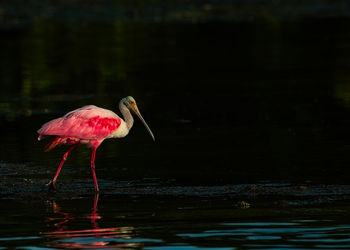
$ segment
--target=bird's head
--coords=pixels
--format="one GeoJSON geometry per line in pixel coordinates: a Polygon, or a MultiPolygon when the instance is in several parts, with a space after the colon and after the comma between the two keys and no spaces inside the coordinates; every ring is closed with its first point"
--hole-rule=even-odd
{"type": "Polygon", "coordinates": [[[153,140],[155,141],[155,138],[151,130],[144,119],[143,118],[137,106],[135,99],[131,96],[127,96],[121,100],[124,105],[130,110],[138,116],[150,134],[153,140]]]}
{"type": "Polygon", "coordinates": [[[125,106],[129,109],[132,110],[132,108],[136,106],[137,108],[135,99],[131,96],[128,96],[124,98],[123,97],[122,101],[125,106]]]}

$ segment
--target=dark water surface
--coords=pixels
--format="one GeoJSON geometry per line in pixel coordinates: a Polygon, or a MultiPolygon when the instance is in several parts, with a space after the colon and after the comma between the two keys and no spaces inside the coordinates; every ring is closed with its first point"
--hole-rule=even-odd
{"type": "Polygon", "coordinates": [[[255,208],[239,208],[234,200],[225,198],[203,198],[193,197],[189,199],[177,197],[149,197],[125,196],[113,197],[103,196],[101,197],[75,197],[71,199],[58,201],[52,199],[42,202],[34,201],[30,202],[8,201],[0,208],[2,225],[0,241],[1,246],[23,249],[60,248],[135,248],[158,249],[195,249],[199,248],[232,249],[287,249],[291,248],[306,249],[314,248],[321,249],[348,249],[350,245],[349,239],[350,229],[349,206],[344,204],[335,206],[317,206],[291,207],[279,205],[267,206],[265,202],[255,204],[255,208]]]}
{"type": "Polygon", "coordinates": [[[159,7],[156,0],[152,6],[139,3],[135,9],[123,2],[106,1],[100,6],[85,6],[77,13],[78,2],[52,5],[47,1],[37,5],[25,5],[17,0],[15,4],[0,4],[0,127],[1,139],[0,162],[0,248],[36,249],[45,248],[181,248],[186,249],[209,248],[241,249],[288,248],[350,249],[349,186],[350,118],[350,24],[347,5],[303,2],[288,7],[275,0],[276,5],[260,5],[263,1],[253,1],[251,7],[237,1],[236,6],[199,2],[187,9],[166,1],[159,7]],[[84,105],[92,104],[111,109],[119,114],[118,101],[129,94],[136,98],[141,112],[155,134],[155,144],[138,119],[127,138],[104,141],[96,154],[96,171],[101,191],[100,197],[94,197],[90,165],[90,150],[81,145],[69,157],[58,179],[58,192],[48,192],[46,185],[53,176],[66,148],[60,147],[47,153],[42,152],[46,142],[38,142],[36,131],[44,123],[84,105]]]}

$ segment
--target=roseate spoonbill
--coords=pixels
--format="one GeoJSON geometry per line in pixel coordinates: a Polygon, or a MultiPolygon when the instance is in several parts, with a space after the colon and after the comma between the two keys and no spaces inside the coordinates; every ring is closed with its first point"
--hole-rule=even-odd
{"type": "Polygon", "coordinates": [[[37,131],[39,134],[38,141],[45,137],[51,137],[51,140],[45,148],[45,153],[58,145],[65,144],[71,146],[64,155],[53,179],[48,184],[50,189],[56,189],[56,181],[61,169],[69,154],[78,144],[86,144],[92,149],[91,162],[91,167],[94,183],[95,191],[99,192],[98,184],[95,172],[95,158],[96,150],[103,141],[108,138],[118,138],[125,137],[133,126],[134,120],[131,114],[130,110],[139,117],[154,140],[155,140],[154,135],[140,113],[133,97],[129,96],[122,99],[119,103],[119,108],[124,118],[124,120],[112,111],[92,105],[85,106],[81,108],[74,110],[59,118],[53,120],[46,123],[37,131]]]}

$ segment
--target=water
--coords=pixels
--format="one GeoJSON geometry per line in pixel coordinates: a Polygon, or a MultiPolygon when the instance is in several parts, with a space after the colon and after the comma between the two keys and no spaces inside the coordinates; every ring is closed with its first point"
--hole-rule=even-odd
{"type": "Polygon", "coordinates": [[[266,209],[267,202],[253,202],[253,207],[247,209],[237,207],[235,199],[212,198],[206,199],[196,197],[186,198],[160,196],[156,197],[120,196],[121,197],[98,196],[94,197],[75,197],[70,199],[57,201],[53,199],[42,201],[21,202],[17,201],[8,201],[5,206],[1,206],[1,222],[3,226],[1,230],[0,246],[23,249],[50,248],[135,248],[156,249],[196,249],[200,248],[237,249],[243,248],[256,249],[287,248],[308,249],[312,248],[323,249],[348,249],[350,245],[349,235],[350,231],[349,205],[313,207],[314,206],[292,207],[276,205],[266,209]],[[12,211],[11,216],[7,216],[9,207],[12,211]]]}
{"type": "Polygon", "coordinates": [[[198,249],[202,248],[245,249],[349,249],[349,155],[350,93],[349,82],[349,9],[340,2],[334,3],[302,1],[288,5],[279,1],[251,1],[230,3],[198,2],[191,5],[166,1],[130,5],[129,1],[104,1],[98,5],[77,1],[70,3],[44,1],[36,4],[3,1],[0,5],[0,127],[1,138],[0,159],[0,248],[36,249],[45,248],[93,248],[198,249]],[[156,137],[155,144],[138,119],[128,137],[118,140],[105,140],[96,153],[96,171],[101,193],[95,197],[90,169],[90,149],[83,146],[73,149],[57,181],[58,192],[48,192],[47,184],[52,178],[66,148],[60,147],[47,153],[42,152],[46,141],[38,142],[36,132],[42,124],[80,106],[92,104],[117,111],[119,99],[129,95],[135,97],[140,110],[156,137]]]}

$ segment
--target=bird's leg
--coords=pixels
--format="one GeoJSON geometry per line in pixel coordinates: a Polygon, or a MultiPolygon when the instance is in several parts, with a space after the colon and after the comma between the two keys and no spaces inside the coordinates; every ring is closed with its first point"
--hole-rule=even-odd
{"type": "Polygon", "coordinates": [[[98,224],[97,226],[96,220],[102,218],[98,215],[97,211],[97,207],[98,203],[99,193],[95,193],[94,199],[94,203],[91,214],[91,223],[92,223],[94,228],[97,228],[98,224]]]}
{"type": "Polygon", "coordinates": [[[47,185],[49,186],[49,190],[56,190],[56,186],[55,184],[62,167],[65,161],[66,161],[69,154],[77,145],[78,144],[76,144],[72,146],[63,156],[59,166],[54,177],[52,181],[50,181],[47,185]]]}
{"type": "Polygon", "coordinates": [[[95,172],[95,160],[96,148],[92,148],[91,164],[91,168],[94,182],[95,189],[95,193],[96,191],[98,194],[99,190],[97,180],[95,172]]]}

